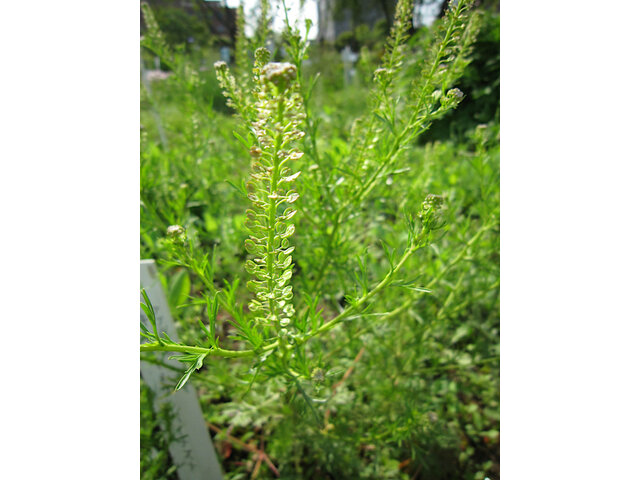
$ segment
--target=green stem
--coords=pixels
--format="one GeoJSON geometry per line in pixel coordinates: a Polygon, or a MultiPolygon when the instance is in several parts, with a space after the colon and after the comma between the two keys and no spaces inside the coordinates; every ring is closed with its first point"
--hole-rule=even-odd
{"type": "Polygon", "coordinates": [[[435,285],[449,270],[463,259],[466,252],[485,232],[497,224],[494,221],[488,224],[481,227],[471,239],[467,241],[461,250],[455,258],[450,262],[434,277],[431,280],[426,286],[425,288],[429,289],[435,285]]]}
{"type": "MultiPolygon", "coordinates": [[[[331,320],[323,325],[316,331],[300,341],[299,346],[318,335],[331,329],[351,315],[376,295],[392,281],[397,271],[405,264],[408,259],[419,247],[415,244],[406,250],[397,264],[390,270],[382,281],[371,291],[331,320]]],[[[161,345],[157,342],[147,343],[140,346],[141,351],[168,351],[199,354],[206,353],[211,355],[231,358],[238,357],[248,357],[272,350],[282,345],[279,339],[257,350],[240,350],[236,351],[221,349],[211,349],[174,344],[161,345]]],[[[427,284],[426,288],[432,287],[445,273],[462,260],[466,252],[482,235],[496,224],[493,222],[482,227],[465,245],[454,259],[444,268],[427,284]]],[[[408,307],[411,303],[410,298],[404,304],[385,315],[386,319],[393,317],[408,307]]]]}
{"type": "MultiPolygon", "coordinates": [[[[246,357],[250,357],[266,351],[272,350],[280,346],[284,351],[288,350],[289,346],[284,344],[281,338],[258,350],[240,350],[236,351],[221,349],[209,349],[202,347],[198,347],[174,344],[169,344],[161,345],[157,342],[148,343],[140,345],[140,351],[166,351],[197,354],[204,354],[229,358],[246,357]]],[[[414,244],[406,250],[404,254],[395,267],[390,270],[382,281],[376,285],[376,287],[342,312],[330,321],[321,326],[317,331],[300,341],[299,344],[304,344],[310,339],[321,333],[325,332],[333,328],[339,323],[356,311],[376,295],[392,281],[396,273],[404,264],[413,253],[418,250],[419,246],[414,244]]]]}
{"type": "MultiPolygon", "coordinates": [[[[269,294],[273,294],[275,287],[275,271],[274,267],[275,259],[275,235],[276,213],[277,207],[276,202],[276,198],[280,176],[280,164],[279,153],[282,143],[282,133],[279,133],[276,137],[274,144],[274,150],[272,155],[273,163],[273,169],[271,173],[271,179],[269,195],[269,214],[267,228],[268,228],[267,249],[267,281],[269,294]]],[[[276,122],[282,126],[284,118],[284,98],[280,94],[278,102],[277,117],[276,122]]],[[[274,325],[277,331],[278,323],[276,303],[274,298],[269,298],[269,308],[271,316],[276,318],[274,325]]]]}
{"type": "Polygon", "coordinates": [[[158,351],[177,352],[181,353],[204,354],[215,356],[231,358],[244,357],[249,357],[254,355],[257,353],[252,350],[241,350],[235,351],[218,348],[213,349],[209,348],[191,346],[175,344],[160,344],[156,342],[140,344],[140,352],[158,351]]]}
{"type": "Polygon", "coordinates": [[[390,270],[382,281],[376,285],[376,287],[342,312],[332,320],[326,323],[317,330],[316,335],[322,333],[331,329],[346,318],[356,311],[390,283],[398,270],[419,247],[420,246],[414,244],[414,245],[407,249],[397,265],[390,270]]]}
{"type": "MultiPolygon", "coordinates": [[[[375,171],[349,202],[342,205],[337,212],[332,223],[332,230],[331,235],[323,254],[323,260],[316,279],[313,286],[312,291],[317,291],[323,279],[326,270],[331,263],[330,253],[333,248],[333,243],[335,239],[335,235],[338,225],[344,220],[343,216],[347,210],[347,206],[354,206],[358,204],[372,191],[376,184],[382,173],[389,165],[393,163],[403,147],[416,135],[415,129],[416,123],[421,124],[425,121],[418,118],[419,113],[422,109],[421,107],[424,102],[427,89],[444,53],[445,47],[450,40],[455,22],[451,22],[445,34],[428,75],[418,103],[419,108],[414,109],[410,118],[403,129],[400,134],[396,136],[392,145],[386,156],[375,171]]],[[[455,15],[458,16],[460,12],[460,5],[458,5],[455,15]]]]}

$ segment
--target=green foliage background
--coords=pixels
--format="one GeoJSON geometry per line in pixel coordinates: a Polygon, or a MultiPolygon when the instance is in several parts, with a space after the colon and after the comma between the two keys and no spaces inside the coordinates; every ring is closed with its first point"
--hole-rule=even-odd
{"type": "MultiPolygon", "coordinates": [[[[407,240],[404,212],[418,209],[427,192],[445,196],[447,226],[430,247],[417,253],[405,266],[406,280],[384,290],[375,310],[348,321],[314,341],[299,366],[309,374],[294,383],[258,369],[252,359],[213,359],[193,376],[206,420],[221,431],[211,430],[228,479],[275,478],[275,473],[255,450],[263,451],[277,468],[280,478],[499,479],[499,128],[499,15],[489,10],[480,17],[482,22],[471,63],[457,85],[466,95],[460,107],[439,120],[408,149],[395,168],[342,226],[325,278],[321,283],[319,305],[325,312],[339,312],[353,295],[384,275],[390,264],[385,250],[400,252],[407,240]]],[[[212,69],[213,51],[193,53],[175,53],[171,76],[141,88],[141,258],[156,258],[162,266],[162,278],[182,342],[195,345],[201,337],[198,321],[207,318],[204,305],[192,301],[206,288],[196,274],[171,262],[164,235],[169,225],[183,225],[201,252],[215,255],[213,279],[218,286],[228,281],[241,305],[248,300],[244,219],[249,203],[242,191],[250,170],[250,156],[233,134],[240,129],[225,102],[212,69]]],[[[308,292],[319,269],[329,230],[319,223],[330,197],[345,198],[343,160],[352,139],[352,122],[367,110],[367,96],[385,41],[368,39],[361,54],[354,83],[345,86],[340,56],[332,46],[312,46],[302,79],[308,83],[319,74],[309,105],[317,127],[316,140],[322,166],[306,164],[300,179],[301,207],[308,212],[297,221],[294,292],[308,292]]],[[[150,393],[141,385],[141,478],[172,478],[174,468],[159,426],[165,419],[151,410],[150,393]]],[[[416,66],[434,29],[420,29],[411,37],[401,84],[408,87],[419,73],[416,66]]],[[[215,327],[222,344],[233,345],[236,331],[223,310],[215,327]]]]}

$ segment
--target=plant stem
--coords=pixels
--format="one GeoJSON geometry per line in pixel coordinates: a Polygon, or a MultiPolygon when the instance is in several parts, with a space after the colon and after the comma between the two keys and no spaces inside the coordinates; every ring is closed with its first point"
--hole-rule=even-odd
{"type": "MultiPolygon", "coordinates": [[[[391,283],[397,271],[404,265],[411,255],[421,247],[415,243],[406,249],[403,255],[398,262],[387,274],[384,279],[380,282],[369,292],[338,315],[328,322],[324,324],[313,333],[299,341],[298,345],[304,344],[312,338],[333,328],[365,304],[391,283]]],[[[202,347],[195,347],[175,344],[161,345],[156,342],[148,343],[140,345],[141,351],[169,351],[199,354],[207,353],[209,355],[232,358],[233,357],[248,357],[280,347],[284,350],[288,350],[293,347],[285,344],[282,338],[281,338],[257,350],[240,350],[236,351],[217,348],[215,349],[209,349],[202,347]]],[[[474,238],[475,240],[479,237],[478,233],[474,238]]],[[[460,259],[463,252],[456,258],[460,259]]]]}
{"type": "MultiPolygon", "coordinates": [[[[419,98],[418,107],[414,109],[410,118],[400,133],[396,135],[393,143],[385,157],[374,172],[358,191],[354,197],[340,207],[333,219],[331,236],[324,251],[321,266],[311,291],[317,291],[323,279],[325,273],[331,262],[330,254],[335,240],[335,234],[339,225],[344,219],[343,217],[348,207],[357,205],[372,191],[381,175],[388,166],[392,164],[405,145],[411,141],[419,132],[419,126],[423,124],[428,115],[423,118],[419,117],[429,85],[443,55],[446,46],[449,41],[453,31],[454,22],[451,22],[434,60],[419,98]]],[[[459,4],[454,15],[459,15],[461,8],[459,4]]]]}
{"type": "Polygon", "coordinates": [[[315,334],[318,334],[327,331],[331,329],[361,307],[361,306],[367,302],[390,283],[398,270],[419,247],[418,245],[414,244],[409,248],[407,249],[402,257],[393,269],[389,271],[383,280],[372,290],[346,309],[336,317],[319,328],[315,334]]]}
{"type": "Polygon", "coordinates": [[[140,344],[140,352],[157,351],[162,351],[186,353],[197,354],[204,354],[229,358],[248,357],[255,355],[257,353],[252,350],[237,350],[237,351],[218,348],[208,348],[174,344],[160,344],[157,342],[149,342],[151,343],[140,344]]]}

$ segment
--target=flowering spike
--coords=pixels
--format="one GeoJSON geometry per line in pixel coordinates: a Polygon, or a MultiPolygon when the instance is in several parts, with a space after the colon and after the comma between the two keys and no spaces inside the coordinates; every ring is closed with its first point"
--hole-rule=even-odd
{"type": "Polygon", "coordinates": [[[259,49],[256,53],[257,88],[255,110],[257,119],[250,125],[257,143],[250,148],[250,154],[253,160],[251,179],[248,184],[248,197],[255,207],[247,212],[247,224],[254,235],[244,243],[252,257],[247,263],[246,269],[254,278],[248,287],[256,294],[250,308],[267,324],[282,331],[288,329],[295,311],[291,303],[292,289],[289,283],[293,273],[292,251],[294,247],[289,247],[289,239],[296,230],[292,220],[295,209],[279,206],[292,203],[300,196],[290,187],[301,172],[291,173],[290,165],[303,155],[295,147],[295,143],[304,133],[299,129],[304,116],[295,65],[287,63],[262,63],[268,60],[268,52],[259,49]]]}

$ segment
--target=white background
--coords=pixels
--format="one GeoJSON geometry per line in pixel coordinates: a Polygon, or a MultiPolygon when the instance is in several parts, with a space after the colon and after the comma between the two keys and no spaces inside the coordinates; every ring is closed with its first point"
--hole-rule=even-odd
{"type": "MultiPolygon", "coordinates": [[[[0,238],[0,318],[2,322],[2,478],[129,479],[139,476],[138,236],[139,232],[139,6],[132,0],[4,2],[0,8],[0,238]]],[[[639,381],[639,197],[638,2],[624,1],[604,5],[601,1],[527,2],[504,0],[501,7],[502,349],[501,369],[502,478],[524,480],[638,478],[639,381]]]]}

